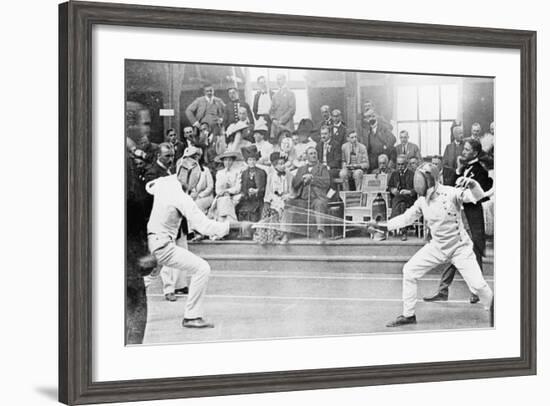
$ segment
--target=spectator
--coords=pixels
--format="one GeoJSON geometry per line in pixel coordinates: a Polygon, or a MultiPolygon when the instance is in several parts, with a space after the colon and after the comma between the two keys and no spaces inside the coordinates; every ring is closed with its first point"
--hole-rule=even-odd
{"type": "Polygon", "coordinates": [[[237,207],[237,212],[238,218],[242,221],[250,221],[255,222],[260,221],[265,193],[267,175],[265,171],[255,166],[259,157],[259,153],[256,146],[252,145],[242,149],[242,154],[248,168],[241,173],[241,193],[242,197],[237,207]]]}
{"type": "Polygon", "coordinates": [[[409,159],[408,164],[409,169],[414,173],[418,167],[420,163],[420,162],[417,157],[414,156],[409,159]]]}
{"type": "Polygon", "coordinates": [[[159,150],[155,162],[149,166],[145,172],[144,178],[146,182],[165,176],[169,176],[171,173],[170,168],[174,161],[174,146],[170,143],[166,142],[159,145],[159,150]]]}
{"type": "Polygon", "coordinates": [[[463,134],[463,129],[461,125],[458,125],[452,128],[452,135],[453,141],[446,146],[443,157],[443,175],[444,185],[449,185],[454,186],[455,173],[457,166],[457,159],[462,153],[464,147],[463,134]]]}
{"type": "MultiPolygon", "coordinates": [[[[413,181],[414,177],[414,173],[407,168],[407,158],[405,154],[399,154],[396,159],[396,170],[391,175],[388,182],[388,188],[392,197],[391,204],[392,207],[391,218],[397,217],[402,214],[410,207],[411,207],[416,199],[416,194],[413,181]]],[[[407,241],[407,228],[405,227],[398,231],[401,235],[401,241],[407,241]]]]}
{"type": "MultiPolygon", "coordinates": [[[[204,166],[201,169],[200,178],[196,185],[190,190],[188,192],[191,197],[202,212],[206,214],[208,211],[214,199],[214,183],[212,175],[208,167],[204,166]]],[[[191,146],[185,150],[183,157],[184,159],[188,157],[193,159],[199,162],[202,154],[201,149],[191,146]]]]}
{"type": "Polygon", "coordinates": [[[347,131],[346,125],[342,122],[342,114],[340,110],[336,109],[332,111],[332,122],[333,122],[331,130],[332,134],[332,139],[341,146],[345,142],[347,131]]]}
{"type": "Polygon", "coordinates": [[[442,165],[443,160],[442,156],[438,155],[435,155],[431,157],[431,163],[437,167],[439,175],[438,180],[441,183],[443,183],[443,163],[442,165]]]}
{"type": "Polygon", "coordinates": [[[185,145],[179,138],[179,136],[174,128],[171,128],[166,131],[165,141],[173,145],[174,151],[174,157],[172,166],[170,167],[171,173],[175,173],[175,167],[176,163],[182,156],[185,149],[185,145]]]}
{"type": "Polygon", "coordinates": [[[381,154],[378,156],[377,163],[378,163],[377,168],[372,170],[371,173],[372,174],[378,175],[382,174],[386,174],[389,181],[390,176],[393,171],[392,170],[389,166],[389,159],[387,155],[385,154],[381,154]]]}
{"type": "Polygon", "coordinates": [[[494,168],[494,141],[495,133],[494,122],[491,122],[489,129],[489,132],[485,134],[481,137],[480,142],[482,146],[483,153],[486,155],[486,159],[487,163],[486,168],[490,173],[494,168]]]}
{"type": "Polygon", "coordinates": [[[232,151],[227,151],[216,158],[216,161],[223,163],[223,169],[217,172],[215,188],[216,196],[211,206],[208,216],[222,222],[236,221],[237,217],[235,209],[241,198],[241,172],[234,164],[241,156],[240,152],[232,151]]]}
{"type": "Polygon", "coordinates": [[[222,146],[218,145],[223,137],[219,136],[215,136],[211,131],[210,126],[205,122],[200,125],[199,141],[204,139],[204,148],[201,148],[201,152],[202,154],[200,160],[202,164],[210,169],[211,173],[216,167],[215,157],[224,151],[226,147],[224,140],[222,146]]]}
{"type": "Polygon", "coordinates": [[[292,177],[285,167],[286,159],[281,156],[280,152],[273,152],[270,157],[272,165],[268,173],[266,185],[266,190],[262,212],[262,221],[270,225],[265,228],[258,228],[256,235],[257,241],[261,244],[272,243],[281,238],[283,233],[273,225],[280,223],[286,201],[290,199],[292,192],[291,186],[292,184],[292,177]]]}
{"type": "Polygon", "coordinates": [[[135,156],[139,158],[144,161],[146,165],[152,165],[156,160],[159,148],[158,144],[150,142],[148,135],[143,135],[136,141],[136,147],[133,152],[135,156]]]}
{"type": "Polygon", "coordinates": [[[209,84],[205,84],[203,87],[204,96],[199,97],[192,102],[187,108],[185,112],[188,120],[197,130],[202,122],[207,122],[212,130],[219,122],[223,120],[225,104],[220,98],[214,96],[214,91],[213,86],[209,84]]]}
{"type": "Polygon", "coordinates": [[[253,114],[248,103],[239,100],[239,93],[238,88],[232,87],[228,89],[228,96],[230,101],[226,104],[224,111],[224,119],[223,123],[225,130],[231,124],[236,122],[240,120],[239,114],[239,110],[242,106],[245,109],[247,118],[249,123],[253,125],[254,123],[254,119],[253,114]]]}
{"type": "Polygon", "coordinates": [[[296,160],[296,156],[295,145],[293,140],[289,132],[282,132],[279,138],[279,142],[276,149],[280,153],[280,157],[285,160],[285,169],[289,172],[293,171],[297,168],[294,165],[294,161],[296,160]]]}
{"type": "Polygon", "coordinates": [[[274,148],[272,144],[266,140],[267,134],[268,136],[267,129],[265,123],[258,123],[255,127],[254,131],[254,135],[255,145],[259,153],[259,157],[257,165],[260,169],[267,170],[271,164],[270,157],[272,152],[274,148]]]}
{"type": "Polygon", "coordinates": [[[327,213],[328,202],[327,195],[330,185],[330,176],[327,168],[319,163],[315,147],[309,147],[306,152],[308,160],[307,164],[299,168],[292,182],[292,186],[296,194],[296,197],[287,201],[283,215],[283,228],[284,234],[281,241],[283,244],[288,243],[290,233],[293,232],[292,224],[304,224],[312,217],[317,229],[317,235],[320,242],[324,242],[325,221],[325,217],[327,213]],[[303,211],[294,210],[294,208],[307,209],[303,211]],[[306,211],[312,216],[302,214],[306,211]]]}
{"type": "Polygon", "coordinates": [[[317,154],[320,160],[320,163],[328,168],[332,184],[334,179],[339,178],[341,167],[342,153],[341,144],[339,143],[333,138],[329,127],[323,126],[320,130],[320,141],[316,146],[317,154]]]}
{"type": "Polygon", "coordinates": [[[276,138],[284,127],[292,132],[294,129],[294,116],[296,109],[296,100],[295,95],[287,86],[286,76],[280,73],[277,77],[277,83],[280,89],[273,95],[270,111],[270,117],[272,121],[272,138],[276,138]]]}
{"type": "Polygon", "coordinates": [[[409,142],[409,135],[407,130],[402,130],[399,134],[400,144],[396,145],[395,151],[396,155],[402,154],[406,156],[408,162],[412,157],[416,157],[418,161],[422,161],[422,159],[419,147],[416,144],[409,142]]]}
{"type": "Polygon", "coordinates": [[[310,148],[316,148],[316,143],[309,137],[314,134],[314,129],[313,122],[309,119],[302,119],[299,124],[297,129],[294,133],[297,137],[297,142],[294,146],[294,150],[296,158],[292,163],[296,169],[308,164],[308,159],[306,151],[310,148]]]}
{"type": "Polygon", "coordinates": [[[392,131],[393,129],[393,125],[381,115],[380,115],[376,109],[375,103],[371,100],[366,100],[363,105],[363,108],[362,113],[366,112],[372,109],[375,113],[378,121],[382,123],[392,131]]]}
{"type": "Polygon", "coordinates": [[[368,155],[366,146],[358,142],[358,137],[356,132],[351,132],[348,136],[348,140],[342,147],[342,168],[340,175],[343,181],[343,186],[344,190],[350,190],[349,181],[351,177],[354,181],[354,190],[361,191],[363,175],[368,172],[369,164],[368,155]]]}
{"type": "Polygon", "coordinates": [[[253,140],[253,127],[248,120],[247,112],[244,107],[239,107],[239,120],[235,123],[229,125],[226,131],[226,137],[227,149],[233,151],[238,151],[242,148],[250,145],[253,140]]]}
{"type": "MultiPolygon", "coordinates": [[[[397,141],[390,128],[382,122],[379,122],[375,113],[372,109],[365,112],[365,117],[367,121],[368,127],[366,127],[368,140],[369,161],[375,170],[378,163],[378,156],[384,154],[388,157],[392,157],[394,153],[394,146],[397,141]]],[[[387,164],[391,166],[390,162],[387,164]]]]}
{"type": "MultiPolygon", "coordinates": [[[[263,121],[267,128],[268,134],[271,134],[270,128],[271,126],[271,122],[270,113],[274,92],[268,89],[267,82],[265,76],[260,76],[257,78],[257,82],[259,89],[254,96],[253,107],[253,113],[255,120],[263,121]]],[[[277,138],[271,139],[269,135],[266,139],[273,144],[277,143],[277,138]]]]}
{"type": "Polygon", "coordinates": [[[470,138],[477,139],[475,140],[479,141],[481,137],[482,128],[481,125],[477,122],[474,122],[471,127],[471,131],[470,138]]]}

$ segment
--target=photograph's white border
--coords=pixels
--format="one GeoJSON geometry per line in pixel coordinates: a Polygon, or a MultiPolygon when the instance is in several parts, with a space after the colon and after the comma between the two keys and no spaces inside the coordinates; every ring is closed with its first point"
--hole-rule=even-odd
{"type": "Polygon", "coordinates": [[[520,202],[520,171],[506,171],[506,192],[495,206],[495,268],[498,272],[498,284],[496,329],[405,334],[384,334],[363,336],[134,347],[124,347],[124,341],[124,143],[119,140],[124,135],[124,59],[134,59],[284,66],[483,76],[495,76],[495,123],[506,123],[498,127],[498,146],[495,172],[499,174],[504,162],[519,162],[520,140],[520,51],[512,50],[407,44],[282,36],[103,26],[94,26],[92,37],[93,49],[93,320],[93,381],[103,381],[335,367],[343,367],[508,357],[519,356],[520,350],[520,202]]]}

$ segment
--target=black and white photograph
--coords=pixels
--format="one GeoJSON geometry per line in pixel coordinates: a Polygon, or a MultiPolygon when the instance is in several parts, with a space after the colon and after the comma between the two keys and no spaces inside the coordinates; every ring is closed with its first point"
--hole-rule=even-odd
{"type": "Polygon", "coordinates": [[[125,134],[113,139],[125,144],[126,242],[125,345],[155,345],[447,331],[494,328],[496,272],[493,261],[494,250],[495,162],[494,77],[370,71],[354,71],[272,66],[232,65],[215,63],[126,59],[124,64],[125,96],[125,134]]]}

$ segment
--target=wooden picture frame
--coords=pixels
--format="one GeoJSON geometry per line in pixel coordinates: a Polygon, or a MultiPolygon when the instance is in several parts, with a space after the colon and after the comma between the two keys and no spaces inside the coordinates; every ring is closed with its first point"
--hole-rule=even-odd
{"type": "Polygon", "coordinates": [[[526,375],[536,374],[536,32],[528,31],[390,22],[192,9],[141,6],[101,3],[70,2],[59,5],[59,401],[68,404],[79,404],[209,396],[436,381],[526,375]],[[516,358],[511,358],[306,370],[107,382],[93,382],[91,370],[93,352],[91,336],[92,330],[92,229],[91,225],[92,155],[92,77],[92,27],[97,24],[125,26],[304,36],[313,37],[498,48],[519,50],[521,57],[521,237],[521,355],[516,358]]]}

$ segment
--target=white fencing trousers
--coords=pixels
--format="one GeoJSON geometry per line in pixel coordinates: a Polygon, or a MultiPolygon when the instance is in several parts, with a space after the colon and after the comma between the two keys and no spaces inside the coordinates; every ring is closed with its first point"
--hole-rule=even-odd
{"type": "Polygon", "coordinates": [[[159,264],[167,267],[174,268],[184,274],[190,275],[191,279],[189,287],[189,292],[185,308],[184,317],[189,319],[203,317],[203,302],[211,269],[208,263],[203,259],[184,248],[177,246],[173,241],[164,246],[155,250],[154,254],[159,264]]]}
{"type": "Polygon", "coordinates": [[[420,249],[403,267],[403,285],[402,289],[403,303],[403,316],[409,317],[415,314],[415,306],[417,302],[417,280],[439,264],[451,262],[455,266],[462,276],[471,292],[479,296],[480,302],[484,305],[486,309],[489,309],[493,296],[493,292],[484,279],[478,264],[471,243],[459,245],[453,253],[449,257],[442,253],[440,249],[429,243],[420,249]]]}
{"type": "MultiPolygon", "coordinates": [[[[179,269],[166,266],[162,266],[160,273],[160,275],[163,285],[163,292],[165,295],[169,293],[174,293],[176,289],[181,289],[187,286],[187,274],[179,269]]],[[[187,249],[187,235],[183,235],[176,241],[176,245],[185,249],[187,249]]]]}

